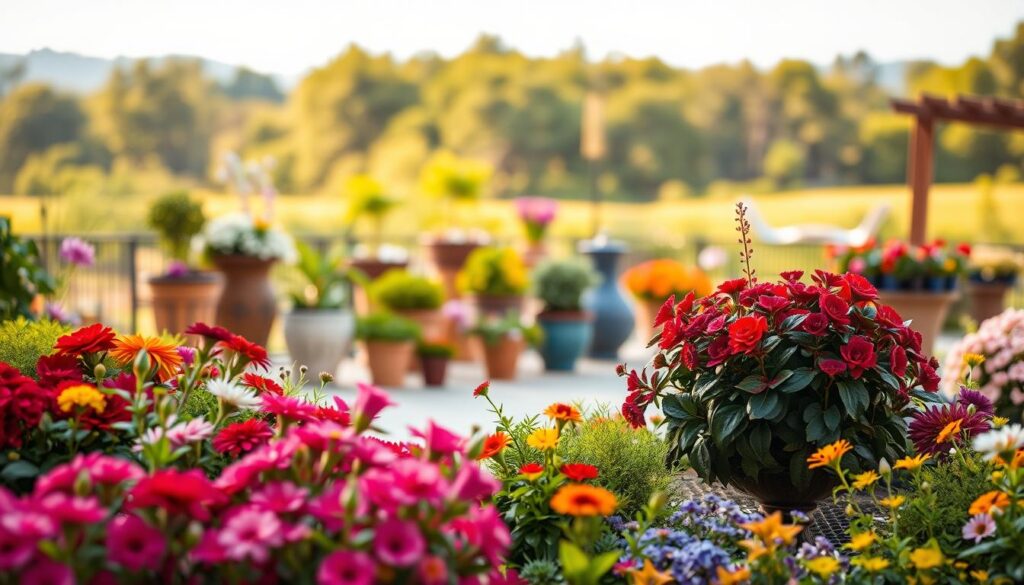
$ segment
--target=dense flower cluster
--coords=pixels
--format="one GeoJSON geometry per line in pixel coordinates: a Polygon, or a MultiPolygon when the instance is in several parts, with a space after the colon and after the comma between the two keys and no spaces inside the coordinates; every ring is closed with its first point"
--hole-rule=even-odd
{"type": "Polygon", "coordinates": [[[983,322],[975,333],[968,334],[947,352],[943,370],[943,389],[950,393],[955,392],[966,367],[971,369],[971,378],[978,384],[979,390],[993,402],[1001,415],[1018,419],[1024,411],[1024,309],[1008,309],[999,315],[983,322]],[[967,360],[973,356],[980,356],[982,362],[968,365],[967,360]]]}
{"type": "Polygon", "coordinates": [[[857,248],[830,248],[829,252],[837,261],[840,270],[863,275],[880,288],[886,290],[900,289],[909,290],[927,289],[935,291],[949,290],[955,287],[955,278],[965,270],[971,254],[971,247],[966,244],[951,246],[941,239],[917,246],[893,239],[880,247],[874,241],[857,248]]]}
{"type": "Polygon", "coordinates": [[[644,262],[633,266],[623,273],[622,280],[625,287],[637,298],[661,303],[672,294],[681,297],[692,291],[699,297],[703,296],[711,292],[712,286],[711,281],[705,273],[696,267],[688,267],[676,261],[668,259],[657,259],[644,262]]]}
{"type": "Polygon", "coordinates": [[[232,213],[210,220],[204,231],[204,236],[208,250],[214,254],[250,256],[266,260],[272,259],[292,262],[296,259],[297,253],[292,239],[282,231],[273,228],[260,221],[254,220],[252,216],[246,213],[232,213]]]}

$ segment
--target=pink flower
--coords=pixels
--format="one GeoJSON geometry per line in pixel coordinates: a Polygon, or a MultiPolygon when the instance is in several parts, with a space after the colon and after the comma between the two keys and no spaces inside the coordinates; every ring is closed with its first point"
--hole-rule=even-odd
{"type": "Polygon", "coordinates": [[[39,585],[75,585],[75,578],[73,573],[69,567],[55,562],[46,557],[40,556],[21,575],[19,582],[28,584],[39,585]]]}
{"type": "Polygon", "coordinates": [[[188,346],[178,346],[176,349],[177,352],[182,359],[184,366],[191,366],[196,358],[196,349],[188,346]]]}
{"type": "Polygon", "coordinates": [[[964,540],[972,540],[977,544],[982,540],[992,535],[996,532],[996,525],[994,520],[990,514],[976,514],[968,520],[962,528],[962,536],[964,540]]]}
{"type": "Polygon", "coordinates": [[[424,439],[427,449],[431,455],[438,455],[447,456],[461,451],[465,440],[460,436],[447,429],[436,424],[432,420],[427,422],[427,428],[423,431],[416,429],[410,427],[410,432],[414,436],[424,439]]]}
{"type": "Polygon", "coordinates": [[[167,437],[173,447],[175,448],[203,441],[211,436],[214,428],[212,424],[208,422],[202,417],[197,417],[186,422],[175,425],[167,431],[167,437]]]}
{"type": "Polygon", "coordinates": [[[71,462],[57,466],[36,481],[35,495],[43,495],[56,491],[71,493],[75,482],[79,476],[84,474],[93,484],[113,486],[121,486],[126,482],[140,478],[145,475],[142,469],[132,462],[127,460],[108,456],[98,452],[76,456],[71,462]]]}
{"type": "Polygon", "coordinates": [[[38,549],[38,542],[43,539],[55,537],[58,532],[58,526],[49,515],[30,509],[23,509],[18,502],[14,502],[10,505],[18,507],[5,507],[0,517],[0,570],[9,571],[23,566],[30,561],[38,549]]]}
{"type": "Polygon", "coordinates": [[[43,497],[37,504],[41,510],[49,514],[51,518],[60,523],[77,524],[90,524],[98,522],[104,518],[106,514],[99,502],[95,497],[70,496],[61,492],[54,492],[43,497]]]}
{"type": "Polygon", "coordinates": [[[302,512],[308,492],[307,488],[302,488],[289,481],[270,482],[252,495],[251,501],[254,505],[278,514],[302,512]]]}
{"type": "Polygon", "coordinates": [[[286,396],[268,392],[262,395],[262,411],[282,418],[290,421],[303,422],[312,419],[316,411],[316,406],[304,400],[291,396],[286,396]]]}
{"type": "Polygon", "coordinates": [[[418,525],[414,522],[404,521],[397,518],[390,518],[377,525],[373,545],[375,555],[384,563],[396,567],[406,567],[418,562],[425,552],[426,546],[418,525]]]}
{"type": "Polygon", "coordinates": [[[114,562],[131,571],[148,570],[155,570],[160,567],[166,548],[166,543],[162,533],[133,514],[127,515],[118,515],[110,524],[107,530],[106,543],[109,559],[114,562]]]}
{"type": "Polygon", "coordinates": [[[375,563],[369,555],[356,551],[339,550],[325,557],[317,572],[317,585],[371,585],[374,581],[376,570],[375,563]]]}
{"type": "Polygon", "coordinates": [[[80,266],[91,267],[95,262],[95,250],[92,245],[77,237],[69,237],[64,239],[61,243],[59,255],[63,261],[74,266],[80,266]]]}
{"type": "Polygon", "coordinates": [[[387,407],[395,404],[390,398],[386,392],[372,385],[361,382],[357,384],[357,396],[353,408],[353,412],[355,413],[356,429],[360,432],[366,429],[370,426],[381,410],[387,407]]]}
{"type": "Polygon", "coordinates": [[[216,541],[222,548],[226,558],[237,561],[250,561],[256,563],[266,562],[269,557],[269,549],[284,544],[283,524],[273,512],[250,507],[232,510],[217,535],[216,541]]]}
{"type": "Polygon", "coordinates": [[[494,567],[502,564],[506,552],[511,544],[511,536],[508,529],[493,506],[481,508],[472,508],[467,516],[454,519],[449,526],[450,530],[461,537],[466,545],[478,548],[487,558],[494,567]]]}
{"type": "Polygon", "coordinates": [[[408,458],[400,460],[393,464],[391,468],[398,501],[405,505],[414,505],[423,502],[433,505],[440,503],[442,495],[447,487],[446,483],[436,464],[415,459],[408,458]]]}
{"type": "Polygon", "coordinates": [[[450,493],[453,498],[462,501],[480,501],[499,491],[501,484],[496,479],[476,464],[466,463],[457,473],[452,483],[450,493]]]}
{"type": "Polygon", "coordinates": [[[418,570],[421,581],[424,585],[439,585],[448,583],[448,569],[444,559],[438,556],[428,555],[421,562],[418,570]]]}

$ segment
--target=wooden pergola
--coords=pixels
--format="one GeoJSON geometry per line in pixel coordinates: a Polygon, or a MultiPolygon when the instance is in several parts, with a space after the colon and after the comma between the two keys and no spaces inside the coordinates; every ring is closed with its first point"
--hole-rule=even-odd
{"type": "Polygon", "coordinates": [[[928,205],[928,194],[933,174],[935,122],[960,122],[1010,129],[1024,129],[1024,101],[1011,100],[999,98],[961,95],[951,99],[924,94],[918,100],[892,99],[890,104],[896,112],[915,116],[915,121],[910,135],[907,179],[912,193],[910,235],[910,243],[924,244],[926,236],[928,205]]]}

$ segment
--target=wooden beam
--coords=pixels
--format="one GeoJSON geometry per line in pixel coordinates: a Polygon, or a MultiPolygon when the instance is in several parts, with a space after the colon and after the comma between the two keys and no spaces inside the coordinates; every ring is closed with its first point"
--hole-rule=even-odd
{"type": "Polygon", "coordinates": [[[911,244],[920,245],[925,243],[927,238],[928,194],[932,178],[933,166],[934,124],[931,118],[924,116],[919,116],[916,120],[911,136],[910,157],[908,164],[908,179],[911,189],[911,219],[909,239],[911,244]]]}

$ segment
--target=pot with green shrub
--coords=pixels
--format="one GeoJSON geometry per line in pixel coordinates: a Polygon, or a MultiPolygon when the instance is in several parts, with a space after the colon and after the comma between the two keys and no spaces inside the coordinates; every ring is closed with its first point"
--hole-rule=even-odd
{"type": "Polygon", "coordinates": [[[446,330],[446,324],[441,309],[444,299],[444,292],[441,284],[431,279],[402,270],[390,270],[370,285],[370,295],[377,307],[416,322],[420,326],[422,337],[429,339],[438,339],[444,337],[446,330]]]}
{"type": "Polygon", "coordinates": [[[511,311],[501,318],[491,316],[485,317],[470,332],[479,339],[482,346],[487,377],[492,380],[515,380],[519,356],[527,346],[538,346],[543,334],[538,327],[523,324],[518,314],[511,311]]]}
{"type": "Polygon", "coordinates": [[[316,374],[326,372],[334,376],[351,343],[354,327],[354,319],[346,303],[349,280],[340,254],[336,252],[320,254],[308,245],[297,241],[298,259],[297,268],[301,281],[291,295],[293,308],[285,317],[284,334],[290,357],[294,362],[303,365],[316,374]]]}
{"type": "Polygon", "coordinates": [[[175,191],[161,196],[150,208],[147,219],[148,225],[157,232],[162,246],[170,261],[163,274],[149,278],[148,283],[150,287],[156,330],[177,334],[183,333],[187,327],[196,322],[212,323],[215,318],[218,300],[225,280],[220,273],[198,270],[189,264],[192,239],[201,231],[206,221],[201,205],[190,197],[187,191],[175,191]]]}
{"type": "Polygon", "coordinates": [[[455,350],[451,344],[425,341],[420,343],[417,349],[417,354],[419,358],[425,386],[430,387],[440,387],[445,385],[447,366],[454,354],[455,350]]]}
{"type": "Polygon", "coordinates": [[[529,285],[529,278],[527,268],[517,252],[511,248],[503,247],[483,247],[475,250],[470,254],[465,266],[459,274],[459,288],[472,296],[477,312],[482,316],[503,316],[510,312],[521,313],[523,303],[523,296],[529,285]]]}
{"type": "Polygon", "coordinates": [[[599,282],[599,277],[589,264],[578,259],[543,262],[536,270],[534,277],[535,294],[544,304],[544,308],[537,316],[537,323],[543,332],[543,342],[540,346],[540,354],[548,371],[572,371],[577,361],[589,345],[592,334],[593,318],[591,314],[583,310],[581,304],[582,294],[599,282]]]}
{"type": "Polygon", "coordinates": [[[416,342],[420,335],[420,328],[416,323],[408,319],[386,312],[375,312],[357,319],[356,336],[362,343],[367,364],[373,384],[393,388],[402,387],[416,348],[416,342]]]}

